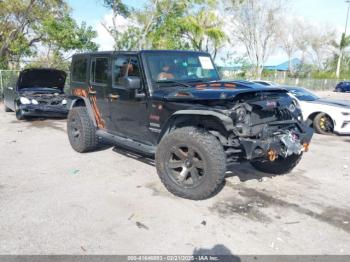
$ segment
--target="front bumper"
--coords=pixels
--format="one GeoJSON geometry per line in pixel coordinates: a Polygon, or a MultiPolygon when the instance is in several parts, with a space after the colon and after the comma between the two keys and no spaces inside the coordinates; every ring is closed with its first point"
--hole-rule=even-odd
{"type": "Polygon", "coordinates": [[[348,116],[342,116],[336,119],[335,120],[334,132],[337,134],[342,135],[350,135],[350,115],[346,115],[348,116]]]}
{"type": "Polygon", "coordinates": [[[28,116],[47,117],[66,117],[68,113],[68,108],[64,105],[58,105],[54,106],[50,105],[36,105],[30,104],[28,105],[20,105],[19,107],[22,111],[24,116],[28,116]]]}
{"type": "Polygon", "coordinates": [[[244,138],[240,138],[240,141],[243,147],[245,152],[245,156],[246,160],[251,160],[261,158],[266,158],[271,157],[270,161],[275,157],[280,157],[285,158],[293,154],[300,154],[307,151],[313,135],[313,129],[303,124],[299,124],[299,131],[289,131],[276,135],[272,135],[268,137],[260,139],[244,138]],[[271,156],[272,153],[275,156],[271,156]]]}

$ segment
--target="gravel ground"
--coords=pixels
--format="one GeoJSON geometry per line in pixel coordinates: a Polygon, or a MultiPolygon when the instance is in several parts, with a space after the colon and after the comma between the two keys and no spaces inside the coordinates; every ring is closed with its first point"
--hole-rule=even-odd
{"type": "MultiPolygon", "coordinates": [[[[270,176],[256,171],[247,164],[232,167],[228,173],[225,187],[217,196],[205,201],[189,201],[175,197],[166,191],[158,178],[152,161],[120,149],[110,148],[87,154],[78,154],[71,149],[65,130],[65,120],[37,120],[29,122],[17,122],[13,113],[5,113],[1,111],[0,119],[0,254],[216,254],[350,254],[350,156],[349,137],[315,135],[310,151],[291,174],[280,176],[270,176]]],[[[323,92],[320,96],[345,97],[350,100],[350,95],[323,92]]]]}

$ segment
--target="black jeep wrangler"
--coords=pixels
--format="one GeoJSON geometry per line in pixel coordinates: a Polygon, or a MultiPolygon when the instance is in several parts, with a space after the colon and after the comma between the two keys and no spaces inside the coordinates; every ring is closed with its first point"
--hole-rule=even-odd
{"type": "Polygon", "coordinates": [[[75,55],[72,60],[71,75],[71,94],[69,98],[68,133],[70,144],[77,152],[85,152],[94,150],[102,140],[147,155],[155,155],[156,168],[161,180],[169,191],[178,196],[196,200],[209,198],[219,190],[224,181],[227,166],[247,160],[258,170],[269,173],[282,174],[291,171],[301,159],[303,152],[307,151],[313,132],[303,121],[298,102],[283,89],[267,87],[244,81],[227,81],[221,80],[209,54],[200,52],[180,51],[141,51],[139,52],[101,52],[75,55]]]}

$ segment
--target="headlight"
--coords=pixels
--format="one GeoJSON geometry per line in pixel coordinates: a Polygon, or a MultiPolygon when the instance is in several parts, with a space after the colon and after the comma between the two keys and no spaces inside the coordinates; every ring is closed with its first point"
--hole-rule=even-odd
{"type": "Polygon", "coordinates": [[[32,98],[31,103],[34,105],[38,105],[39,104],[37,100],[33,99],[32,98]]]}
{"type": "Polygon", "coordinates": [[[63,99],[61,103],[63,104],[61,105],[66,105],[67,104],[67,100],[65,99],[63,99]]]}
{"type": "Polygon", "coordinates": [[[20,100],[21,104],[27,105],[25,104],[30,104],[31,102],[28,98],[24,97],[20,97],[20,100]]]}
{"type": "Polygon", "coordinates": [[[245,109],[246,108],[241,107],[236,110],[237,122],[239,122],[243,123],[245,121],[247,113],[245,109]]]}
{"type": "Polygon", "coordinates": [[[294,108],[300,109],[300,105],[298,100],[295,95],[294,95],[290,93],[287,94],[291,97],[291,98],[293,102],[294,105],[295,106],[289,109],[294,109],[293,111],[296,109],[294,108]]]}

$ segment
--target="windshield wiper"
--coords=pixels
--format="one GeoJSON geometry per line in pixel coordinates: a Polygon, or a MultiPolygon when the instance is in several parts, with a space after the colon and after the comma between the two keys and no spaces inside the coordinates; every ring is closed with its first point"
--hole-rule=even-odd
{"type": "Polygon", "coordinates": [[[166,81],[162,80],[157,81],[155,82],[159,84],[164,83],[171,83],[183,86],[192,88],[192,86],[188,84],[182,82],[171,80],[164,80],[166,81]]]}

